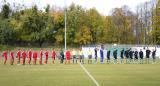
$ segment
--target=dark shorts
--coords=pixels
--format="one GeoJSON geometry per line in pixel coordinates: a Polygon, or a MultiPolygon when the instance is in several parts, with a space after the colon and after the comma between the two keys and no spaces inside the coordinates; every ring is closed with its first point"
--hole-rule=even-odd
{"type": "Polygon", "coordinates": [[[84,55],[80,55],[80,59],[84,59],[84,55]]]}
{"type": "Polygon", "coordinates": [[[144,58],[139,58],[142,60],[144,58]]]}
{"type": "Polygon", "coordinates": [[[55,60],[55,57],[52,57],[52,60],[55,60]]]}
{"type": "Polygon", "coordinates": [[[91,59],[92,59],[92,55],[88,55],[88,58],[91,59]]]}
{"type": "Polygon", "coordinates": [[[76,55],[73,55],[73,59],[76,59],[76,55]]]}
{"type": "Polygon", "coordinates": [[[149,56],[146,56],[146,58],[149,58],[149,56]]]}
{"type": "Polygon", "coordinates": [[[107,57],[107,60],[109,60],[111,59],[107,57]]]}
{"type": "Polygon", "coordinates": [[[154,56],[151,57],[154,59],[156,59],[156,57],[154,56]]]}

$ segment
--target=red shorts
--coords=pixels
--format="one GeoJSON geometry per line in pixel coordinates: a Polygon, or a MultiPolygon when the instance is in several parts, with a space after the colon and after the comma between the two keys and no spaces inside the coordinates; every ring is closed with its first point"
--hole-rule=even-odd
{"type": "Polygon", "coordinates": [[[7,57],[4,57],[5,60],[7,60],[7,57]]]}
{"type": "Polygon", "coordinates": [[[40,57],[40,61],[42,61],[42,57],[40,57]]]}
{"type": "Polygon", "coordinates": [[[45,60],[48,60],[48,57],[46,57],[45,60]]]}
{"type": "Polygon", "coordinates": [[[70,57],[66,57],[66,60],[70,60],[70,57]]]}
{"type": "Polygon", "coordinates": [[[52,57],[53,60],[55,60],[55,57],[52,57]]]}

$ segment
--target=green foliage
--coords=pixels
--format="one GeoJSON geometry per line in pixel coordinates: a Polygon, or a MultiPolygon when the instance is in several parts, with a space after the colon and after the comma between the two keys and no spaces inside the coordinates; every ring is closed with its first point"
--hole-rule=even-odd
{"type": "Polygon", "coordinates": [[[2,7],[1,15],[1,19],[5,19],[9,18],[9,17],[11,10],[8,4],[4,4],[2,7]]]}
{"type": "MultiPolygon", "coordinates": [[[[137,39],[135,33],[135,21],[141,21],[138,19],[136,20],[136,14],[135,14],[126,6],[119,8],[114,8],[109,16],[104,16],[99,13],[95,8],[87,9],[83,8],[80,6],[73,3],[67,9],[67,45],[72,46],[76,45],[80,45],[110,43],[128,44],[132,44],[137,43],[136,40],[137,39]]],[[[17,45],[39,45],[40,47],[44,44],[49,44],[64,45],[64,8],[62,9],[50,9],[50,7],[48,4],[45,8],[44,11],[38,9],[37,5],[30,7],[32,8],[27,8],[21,9],[21,7],[19,6],[13,6],[17,8],[16,9],[11,11],[11,7],[7,4],[3,4],[2,7],[0,14],[0,44],[17,45]]],[[[148,39],[150,34],[152,35],[151,41],[154,40],[156,44],[160,43],[159,19],[158,21],[156,20],[160,18],[159,17],[154,15],[153,20],[153,31],[148,33],[148,39]]],[[[143,43],[144,33],[144,29],[146,29],[144,26],[138,36],[138,38],[141,40],[140,43],[143,43]]],[[[143,22],[136,22],[140,24],[139,25],[143,24],[143,22]]],[[[140,27],[136,27],[137,30],[140,27]]],[[[159,10],[155,12],[159,12],[159,10]]]]}
{"type": "Polygon", "coordinates": [[[152,25],[153,29],[152,32],[151,32],[153,40],[155,44],[160,44],[160,10],[159,6],[160,8],[160,4],[159,2],[156,6],[156,8],[154,10],[154,15],[152,20],[153,22],[153,27],[152,25]]]}
{"type": "Polygon", "coordinates": [[[82,45],[90,44],[93,39],[92,38],[91,33],[89,28],[85,26],[82,26],[80,30],[76,33],[76,37],[74,41],[76,43],[82,45]]]}
{"type": "Polygon", "coordinates": [[[14,41],[16,36],[16,32],[12,29],[10,25],[9,20],[5,19],[6,20],[0,21],[0,43],[3,44],[12,44],[14,41]]]}

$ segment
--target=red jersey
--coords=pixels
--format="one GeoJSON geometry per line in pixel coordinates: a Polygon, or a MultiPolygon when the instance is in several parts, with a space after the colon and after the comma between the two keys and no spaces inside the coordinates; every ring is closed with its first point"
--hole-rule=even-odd
{"type": "Polygon", "coordinates": [[[36,59],[37,59],[37,54],[38,56],[37,52],[34,52],[33,54],[33,58],[36,59]]]}
{"type": "Polygon", "coordinates": [[[28,54],[28,58],[31,58],[32,56],[32,51],[29,51],[28,54]]]}
{"type": "Polygon", "coordinates": [[[20,59],[21,55],[21,51],[18,51],[17,54],[18,59],[20,59]]]}
{"type": "Polygon", "coordinates": [[[70,59],[71,54],[70,51],[67,51],[66,54],[66,59],[70,59]]]}
{"type": "Polygon", "coordinates": [[[52,58],[55,58],[56,56],[56,52],[54,51],[52,51],[52,58]]]}
{"type": "Polygon", "coordinates": [[[5,51],[3,52],[3,56],[6,60],[8,56],[7,55],[7,51],[5,51]]]}
{"type": "Polygon", "coordinates": [[[14,59],[14,52],[12,51],[11,50],[10,55],[11,59],[14,59]]]}
{"type": "Polygon", "coordinates": [[[27,56],[26,52],[24,51],[22,54],[22,58],[25,59],[27,56]]]}
{"type": "Polygon", "coordinates": [[[46,57],[48,57],[49,52],[47,50],[45,53],[46,57]]]}

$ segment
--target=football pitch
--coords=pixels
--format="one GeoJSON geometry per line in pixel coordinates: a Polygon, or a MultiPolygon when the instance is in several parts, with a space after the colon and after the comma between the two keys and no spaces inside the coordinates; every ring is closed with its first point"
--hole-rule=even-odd
{"type": "MultiPolygon", "coordinates": [[[[3,65],[1,61],[0,66],[0,86],[97,86],[81,67],[80,64],[70,64],[64,65],[66,64],[59,64],[57,61],[55,64],[39,65],[12,65],[12,66],[8,64],[7,65],[3,65]]],[[[159,86],[160,82],[160,65],[159,63],[155,64],[101,64],[97,63],[99,64],[85,64],[83,65],[94,78],[99,84],[101,86],[159,86]]]]}

